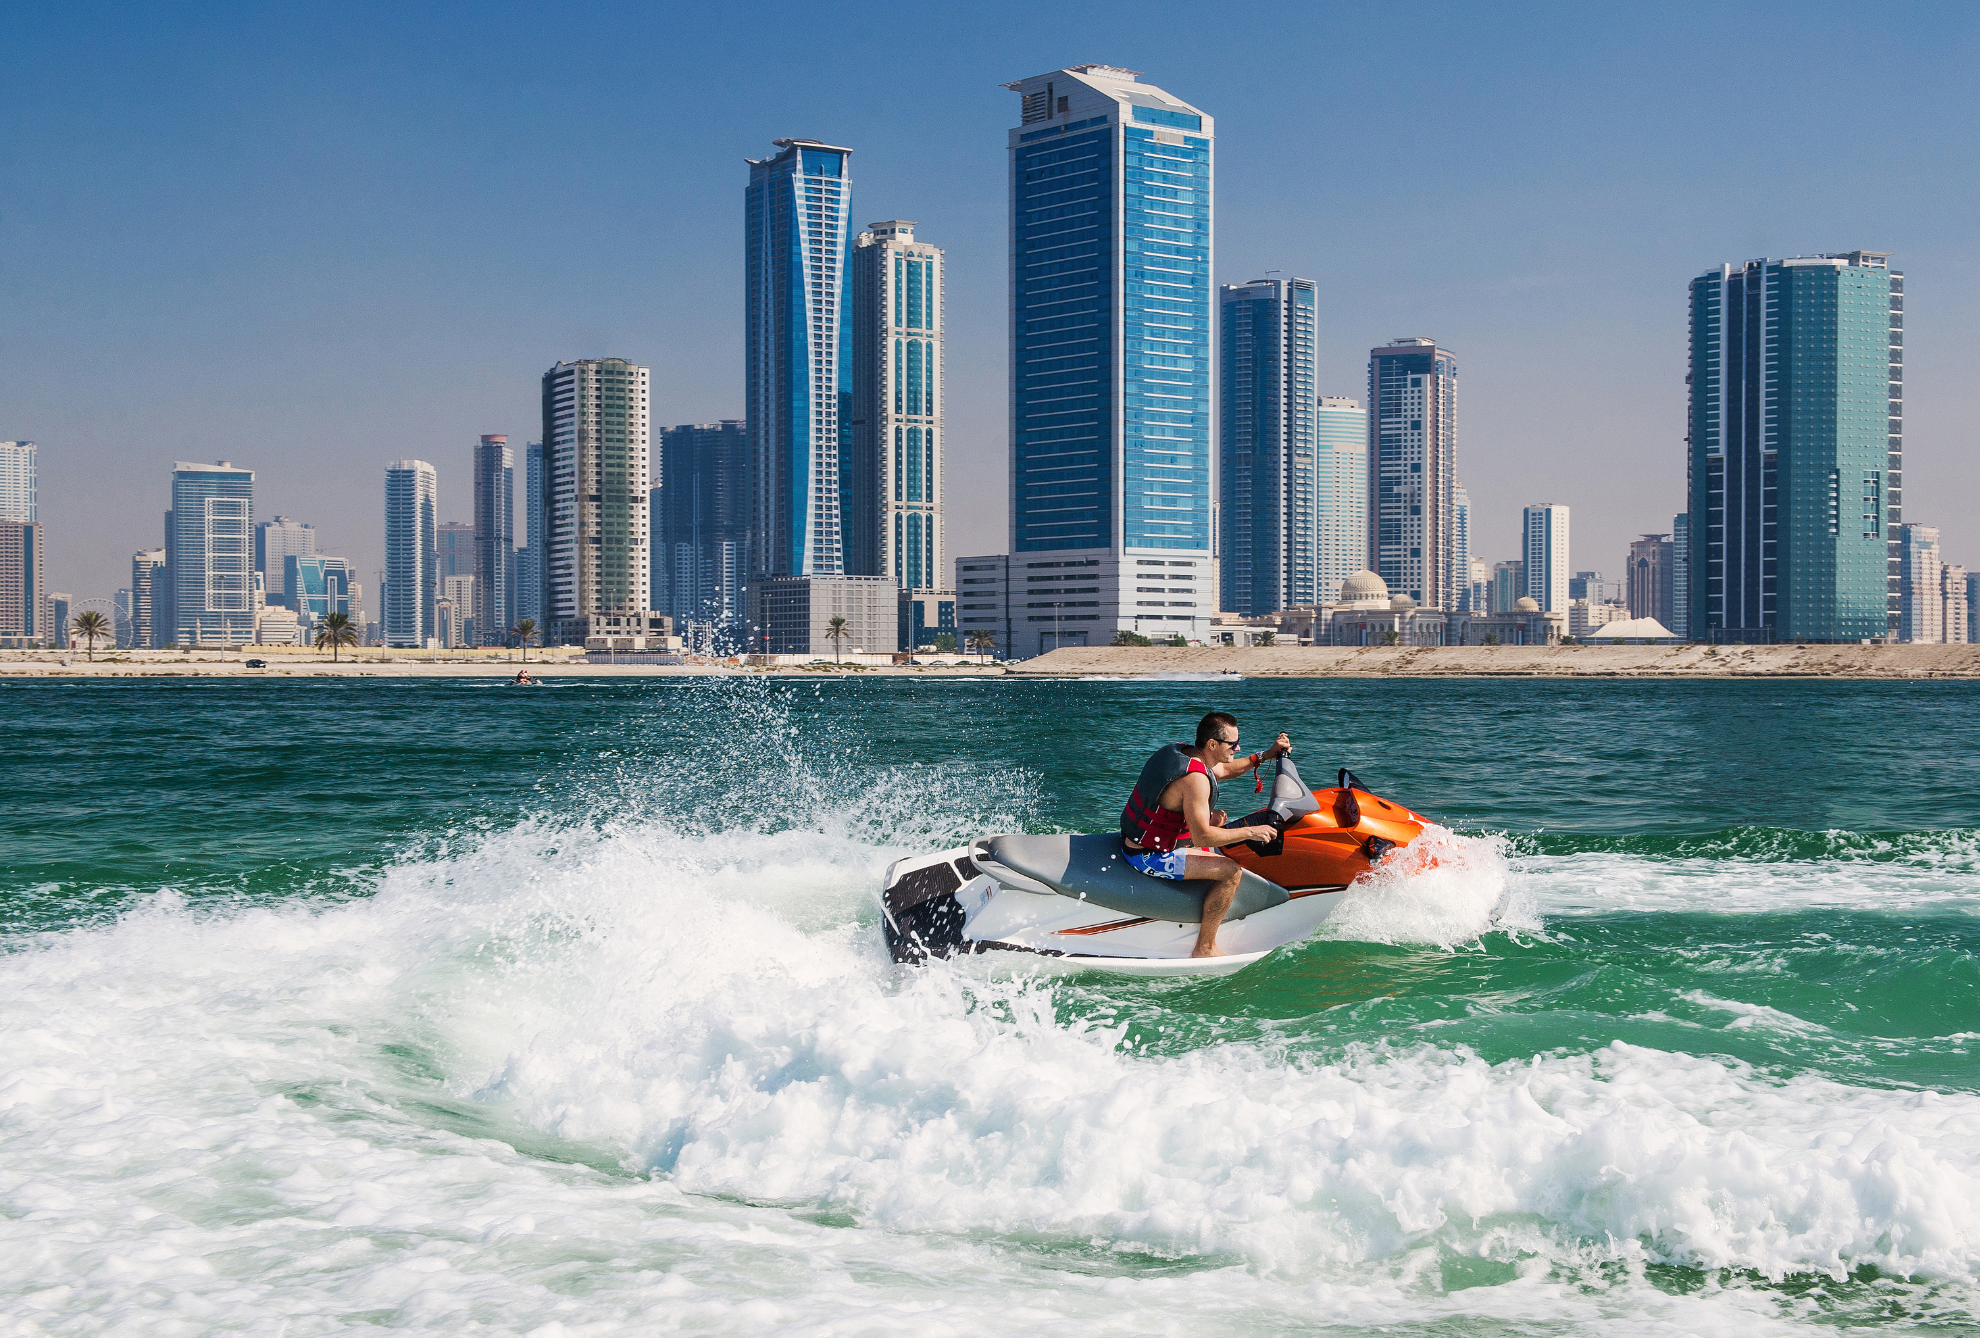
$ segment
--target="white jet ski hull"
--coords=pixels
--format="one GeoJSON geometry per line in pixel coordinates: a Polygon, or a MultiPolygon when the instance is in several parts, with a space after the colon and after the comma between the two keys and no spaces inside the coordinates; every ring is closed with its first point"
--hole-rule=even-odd
{"type": "Polygon", "coordinates": [[[900,860],[888,868],[879,897],[889,949],[897,963],[919,963],[931,957],[995,956],[1012,969],[1060,973],[1094,970],[1137,976],[1225,975],[1257,962],[1277,948],[1307,938],[1331,913],[1344,886],[1280,889],[1250,874],[1219,934],[1220,957],[1192,958],[1200,917],[1195,914],[1205,884],[1181,884],[1150,878],[1124,866],[1095,873],[1093,862],[1119,858],[1118,837],[981,838],[969,846],[900,860]],[[1049,873],[1039,876],[1036,858],[1021,872],[998,859],[1000,841],[1029,856],[1044,852],[1049,873]],[[1049,859],[1054,843],[1067,843],[1073,858],[1049,859]],[[1074,893],[1090,886],[1092,896],[1074,893]]]}

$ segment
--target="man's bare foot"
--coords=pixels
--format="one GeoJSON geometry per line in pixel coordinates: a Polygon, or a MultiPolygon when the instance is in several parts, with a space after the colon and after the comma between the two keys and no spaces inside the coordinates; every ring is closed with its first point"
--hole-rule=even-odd
{"type": "Polygon", "coordinates": [[[1224,951],[1213,944],[1207,947],[1199,943],[1190,955],[1194,958],[1210,957],[1227,955],[1224,951]]]}

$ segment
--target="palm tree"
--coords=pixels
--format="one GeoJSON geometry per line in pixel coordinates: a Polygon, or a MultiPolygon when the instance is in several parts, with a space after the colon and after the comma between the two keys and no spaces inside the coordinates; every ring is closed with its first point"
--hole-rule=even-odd
{"type": "Polygon", "coordinates": [[[977,653],[980,664],[986,654],[995,649],[996,643],[992,633],[982,630],[969,633],[967,640],[968,647],[977,653]]]}
{"type": "Polygon", "coordinates": [[[836,615],[829,619],[825,634],[835,645],[835,664],[839,663],[839,653],[842,642],[852,634],[847,628],[847,618],[836,615]]]}
{"type": "Polygon", "coordinates": [[[511,641],[521,647],[523,663],[527,663],[527,652],[531,639],[537,636],[537,625],[534,619],[522,619],[508,634],[511,641]]]}
{"type": "Polygon", "coordinates": [[[359,640],[359,633],[350,623],[350,615],[340,612],[327,613],[318,623],[314,643],[318,650],[327,646],[333,650],[333,662],[337,662],[339,649],[345,645],[355,646],[359,640]]]}
{"type": "Polygon", "coordinates": [[[86,640],[88,658],[93,661],[93,641],[100,636],[110,635],[109,623],[102,612],[94,610],[84,610],[76,615],[72,622],[73,630],[86,640]]]}

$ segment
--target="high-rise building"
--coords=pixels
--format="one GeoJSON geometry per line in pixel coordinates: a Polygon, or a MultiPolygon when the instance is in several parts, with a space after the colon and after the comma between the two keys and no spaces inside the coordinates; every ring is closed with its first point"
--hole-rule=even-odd
{"type": "Polygon", "coordinates": [[[749,161],[750,177],[745,196],[746,248],[746,421],[752,444],[752,575],[770,577],[840,574],[844,569],[841,483],[840,432],[850,388],[845,378],[850,329],[842,296],[850,198],[849,149],[811,140],[779,139],[775,156],[749,161]]]}
{"type": "Polygon", "coordinates": [[[1899,525],[1899,617],[1897,639],[1902,642],[1939,643],[1944,641],[1942,578],[1943,563],[1937,527],[1911,523],[1899,525]]]}
{"type": "Polygon", "coordinates": [[[18,647],[58,643],[47,580],[45,542],[42,524],[30,521],[0,520],[0,645],[18,647]]]}
{"type": "Polygon", "coordinates": [[[1598,571],[1585,570],[1575,572],[1568,579],[1567,591],[1569,600],[1583,599],[1598,602],[1623,602],[1628,580],[1611,581],[1598,571]]]}
{"type": "Polygon", "coordinates": [[[1359,400],[1345,397],[1319,397],[1315,412],[1316,484],[1316,523],[1319,550],[1317,603],[1325,604],[1338,602],[1342,582],[1354,572],[1366,569],[1369,558],[1367,521],[1368,473],[1368,438],[1367,415],[1359,400]]]}
{"type": "Polygon", "coordinates": [[[267,602],[288,607],[288,590],[284,584],[287,556],[316,553],[316,538],[313,526],[278,514],[273,520],[256,523],[254,530],[254,570],[262,575],[267,602]]]}
{"type": "Polygon", "coordinates": [[[751,496],[750,479],[751,444],[743,421],[725,420],[717,423],[680,425],[661,433],[662,486],[654,491],[653,609],[670,615],[681,629],[691,623],[708,625],[721,643],[739,644],[744,635],[745,589],[750,569],[751,496]]]}
{"type": "Polygon", "coordinates": [[[1461,482],[1455,482],[1452,492],[1453,535],[1453,565],[1457,595],[1453,602],[1454,609],[1464,610],[1468,591],[1468,577],[1471,569],[1470,524],[1470,506],[1468,492],[1461,482]]]}
{"type": "Polygon", "coordinates": [[[1523,512],[1523,557],[1526,595],[1532,597],[1543,612],[1566,612],[1569,604],[1569,507],[1556,503],[1528,505],[1523,512]]]}
{"type": "Polygon", "coordinates": [[[850,413],[842,428],[841,496],[844,569],[847,574],[890,575],[901,589],[939,589],[944,585],[943,462],[947,436],[943,418],[945,252],[914,238],[914,222],[894,220],[870,224],[857,238],[848,258],[847,297],[850,325],[850,413]]]}
{"type": "Polygon", "coordinates": [[[38,522],[37,471],[37,446],[31,440],[0,441],[0,520],[23,522],[38,522]]]}
{"type": "Polygon", "coordinates": [[[517,619],[543,623],[543,590],[544,498],[543,446],[541,442],[528,442],[525,447],[524,547],[517,554],[517,619]]]}
{"type": "Polygon", "coordinates": [[[172,509],[168,516],[167,550],[172,592],[172,627],[168,645],[219,646],[247,644],[254,640],[255,582],[252,512],[254,472],[223,461],[210,465],[183,461],[174,464],[172,509]]]}
{"type": "Polygon", "coordinates": [[[645,613],[650,596],[649,521],[651,459],[649,449],[649,368],[617,358],[561,362],[544,374],[542,407],[545,450],[545,642],[583,644],[589,619],[607,616],[636,617],[645,613]]]}
{"type": "Polygon", "coordinates": [[[1966,644],[1973,640],[1973,625],[1969,616],[1969,596],[1970,574],[1963,565],[1947,564],[1941,568],[1941,622],[1944,641],[1949,644],[1966,644]]]}
{"type": "Polygon", "coordinates": [[[1492,568],[1490,613],[1508,613],[1516,611],[1517,600],[1525,597],[1525,564],[1522,558],[1495,563],[1492,568]]]}
{"type": "Polygon", "coordinates": [[[1309,279],[1266,279],[1220,287],[1220,503],[1218,528],[1223,608],[1253,616],[1315,602],[1319,599],[1315,373],[1315,285],[1309,279]]]}
{"type": "Polygon", "coordinates": [[[515,586],[513,508],[513,457],[504,435],[481,435],[474,456],[474,542],[475,562],[472,571],[476,604],[471,613],[479,642],[498,643],[516,619],[511,601],[515,586]]]}
{"type": "Polygon", "coordinates": [[[51,592],[49,596],[49,642],[59,648],[68,648],[73,639],[74,595],[69,592],[51,592]]]}
{"type": "Polygon", "coordinates": [[[1669,630],[1675,617],[1673,602],[1673,542],[1667,534],[1646,534],[1631,544],[1625,599],[1631,618],[1653,618],[1669,630]]]}
{"type": "Polygon", "coordinates": [[[475,527],[468,522],[449,521],[437,525],[435,536],[436,577],[440,579],[455,575],[473,575],[475,568],[475,527]]]}
{"type": "Polygon", "coordinates": [[[1688,444],[1691,636],[1712,641],[1850,641],[1898,635],[1898,553],[1902,472],[1901,389],[1903,281],[1883,253],[1859,252],[1722,266],[1691,281],[1688,444]]]}
{"type": "Polygon", "coordinates": [[[1457,585],[1465,573],[1456,566],[1454,498],[1456,485],[1455,438],[1455,356],[1429,338],[1404,338],[1371,350],[1369,369],[1369,544],[1368,565],[1396,594],[1406,594],[1423,606],[1454,610],[1457,585]]]}
{"type": "Polygon", "coordinates": [[[476,592],[477,578],[471,574],[441,576],[439,597],[436,601],[436,627],[441,647],[452,649],[473,646],[481,640],[474,620],[478,597],[476,592]]]}
{"type": "Polygon", "coordinates": [[[435,602],[437,595],[437,473],[430,463],[416,459],[402,459],[388,466],[386,473],[385,539],[387,564],[382,584],[381,618],[384,642],[389,646],[423,648],[437,637],[435,602]]]}
{"type": "Polygon", "coordinates": [[[1474,558],[1470,560],[1468,585],[1461,599],[1462,611],[1477,615],[1486,615],[1492,612],[1493,565],[1481,559],[1474,558]]]}
{"type": "Polygon", "coordinates": [[[132,558],[132,573],[130,630],[126,644],[133,648],[154,648],[169,644],[156,617],[157,599],[168,576],[165,549],[139,550],[132,558]]]}
{"type": "Polygon", "coordinates": [[[1966,597],[1967,601],[1966,622],[1969,643],[1980,642],[1980,571],[1969,571],[1966,575],[1966,597]]]}
{"type": "Polygon", "coordinates": [[[1008,131],[1010,225],[1010,516],[1014,582],[1021,577],[1023,614],[1008,652],[1027,657],[1058,644],[1106,644],[1121,629],[1156,636],[1204,636],[1214,613],[1212,308],[1214,119],[1122,68],[1080,64],[1006,85],[1021,96],[1021,125],[1008,131]]]}
{"type": "Polygon", "coordinates": [[[1689,513],[1681,513],[1673,517],[1674,525],[1672,536],[1672,607],[1673,621],[1665,625],[1677,636],[1685,638],[1693,637],[1691,622],[1691,595],[1692,587],[1689,513]]]}

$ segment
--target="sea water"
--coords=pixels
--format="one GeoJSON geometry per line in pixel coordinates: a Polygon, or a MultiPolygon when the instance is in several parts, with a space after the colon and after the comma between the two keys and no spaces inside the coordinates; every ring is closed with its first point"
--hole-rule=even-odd
{"type": "MultiPolygon", "coordinates": [[[[1961,684],[555,680],[540,690],[461,681],[12,681],[0,686],[9,735],[0,818],[0,1333],[798,1334],[1715,1333],[1969,1328],[1980,1321],[1980,686],[1961,684]],[[1358,884],[1319,935],[1235,976],[1210,980],[1034,979],[961,963],[902,968],[887,960],[873,894],[889,860],[989,831],[1107,829],[1147,752],[1219,707],[1239,714],[1248,747],[1289,729],[1310,782],[1340,766],[1434,819],[1435,867],[1358,884]]],[[[1233,812],[1253,802],[1245,779],[1223,787],[1233,812]]]]}

